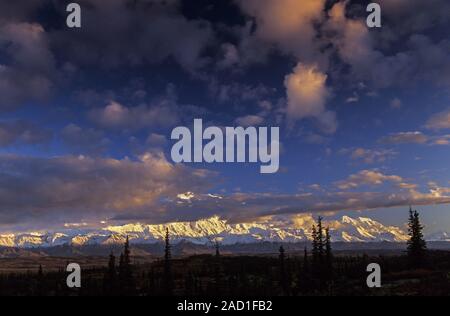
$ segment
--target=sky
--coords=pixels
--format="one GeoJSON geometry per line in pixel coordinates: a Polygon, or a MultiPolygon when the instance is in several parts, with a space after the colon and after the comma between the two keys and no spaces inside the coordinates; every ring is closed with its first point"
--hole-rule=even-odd
{"type": "Polygon", "coordinates": [[[0,2],[0,232],[36,229],[49,229],[69,223],[120,223],[135,222],[158,223],[199,219],[216,215],[233,222],[246,222],[273,216],[295,216],[301,214],[368,216],[392,225],[404,224],[410,204],[420,210],[429,231],[450,230],[450,101],[450,41],[448,37],[450,4],[447,0],[378,0],[382,11],[382,28],[369,28],[366,24],[366,1],[306,0],[197,0],[80,0],[82,28],[68,28],[66,22],[68,1],[35,0],[0,2]],[[178,126],[191,126],[197,117],[208,126],[280,127],[280,171],[274,174],[260,174],[258,164],[174,163],[171,158],[171,131],[178,126]]]}

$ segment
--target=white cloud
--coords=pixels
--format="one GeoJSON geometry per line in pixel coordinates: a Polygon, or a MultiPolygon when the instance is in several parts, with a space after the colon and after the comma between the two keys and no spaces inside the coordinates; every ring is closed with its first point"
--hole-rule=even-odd
{"type": "Polygon", "coordinates": [[[160,101],[151,105],[143,104],[132,107],[125,106],[115,101],[112,101],[104,107],[95,109],[88,114],[92,121],[102,127],[112,129],[129,129],[134,130],[149,127],[153,127],[154,128],[175,126],[180,120],[180,111],[181,111],[176,103],[169,99],[161,99],[160,101]]]}
{"type": "Polygon", "coordinates": [[[264,121],[264,118],[260,116],[256,115],[249,115],[241,117],[240,117],[235,120],[236,124],[237,124],[240,126],[246,127],[253,126],[257,126],[261,125],[264,121]]]}
{"type": "Polygon", "coordinates": [[[427,143],[429,137],[425,135],[421,132],[417,131],[414,132],[403,132],[392,134],[388,136],[384,137],[379,141],[380,143],[389,144],[409,144],[407,143],[423,144],[427,143]]]}
{"type": "Polygon", "coordinates": [[[311,60],[317,60],[317,56],[315,56],[316,48],[314,41],[316,34],[314,23],[323,19],[323,11],[326,0],[305,0],[301,1],[295,0],[267,0],[263,1],[257,0],[239,0],[238,2],[244,12],[256,19],[256,36],[261,39],[271,43],[275,43],[280,50],[288,54],[292,54],[299,58],[311,60]]]}
{"type": "MultiPolygon", "coordinates": [[[[165,208],[168,213],[172,214],[172,218],[195,219],[213,215],[219,215],[226,219],[230,219],[235,222],[245,222],[264,217],[282,214],[301,214],[347,211],[371,210],[380,208],[403,207],[407,208],[411,205],[423,205],[446,204],[450,203],[449,188],[433,188],[428,192],[424,193],[417,191],[414,185],[395,181],[395,186],[389,193],[385,192],[332,192],[322,191],[313,193],[295,194],[247,193],[237,193],[224,197],[219,200],[202,196],[197,196],[183,203],[173,203],[165,208]],[[185,208],[196,209],[197,214],[186,214],[185,208]]],[[[309,219],[298,216],[298,223],[309,219]]]]}
{"type": "Polygon", "coordinates": [[[344,153],[349,153],[352,160],[360,160],[367,164],[380,163],[384,162],[389,159],[396,155],[397,153],[391,150],[379,149],[372,149],[357,148],[349,150],[345,150],[344,153]]]}
{"type": "Polygon", "coordinates": [[[450,109],[433,115],[427,122],[425,126],[429,129],[438,130],[446,129],[450,129],[450,109]]]}
{"type": "Polygon", "coordinates": [[[311,65],[306,65],[299,63],[295,68],[292,74],[286,76],[285,80],[285,84],[287,96],[287,120],[294,121],[306,118],[315,118],[319,123],[323,130],[328,133],[334,133],[337,128],[336,116],[334,112],[327,111],[325,105],[330,93],[326,85],[327,76],[318,70],[317,66],[311,65]]]}
{"type": "Polygon", "coordinates": [[[377,186],[381,185],[387,182],[400,183],[404,182],[401,176],[393,175],[386,175],[380,172],[372,170],[363,170],[358,173],[350,176],[345,180],[337,182],[338,189],[345,190],[352,189],[360,187],[364,185],[377,186]]]}

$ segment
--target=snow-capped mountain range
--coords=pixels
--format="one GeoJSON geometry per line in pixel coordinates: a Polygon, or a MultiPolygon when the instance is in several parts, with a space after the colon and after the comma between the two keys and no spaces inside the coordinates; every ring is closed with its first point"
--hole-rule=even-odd
{"type": "MultiPolygon", "coordinates": [[[[286,221],[274,220],[267,222],[244,224],[232,224],[216,216],[211,218],[192,222],[179,222],[162,225],[130,224],[119,226],[109,226],[99,229],[68,229],[60,231],[41,233],[28,233],[0,235],[0,247],[34,248],[67,245],[75,246],[98,245],[113,245],[123,243],[128,235],[131,244],[151,244],[163,241],[168,227],[173,244],[184,241],[196,244],[209,245],[217,241],[225,245],[255,243],[264,241],[271,242],[298,242],[310,240],[313,220],[312,216],[302,216],[300,220],[286,221]]],[[[360,217],[356,218],[345,216],[338,220],[324,222],[330,227],[332,242],[405,242],[408,238],[406,231],[401,228],[393,226],[386,226],[372,219],[360,217]]],[[[429,241],[450,241],[450,237],[445,233],[431,235],[429,241]]]]}

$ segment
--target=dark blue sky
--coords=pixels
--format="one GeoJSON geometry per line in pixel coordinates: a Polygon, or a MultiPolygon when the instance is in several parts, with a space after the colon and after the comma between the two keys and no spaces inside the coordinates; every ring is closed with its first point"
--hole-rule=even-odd
{"type": "Polygon", "coordinates": [[[429,230],[450,230],[450,215],[445,211],[450,200],[450,188],[448,163],[450,156],[450,54],[448,1],[379,1],[382,9],[382,28],[372,30],[365,25],[365,1],[283,0],[188,1],[168,0],[82,0],[82,29],[69,29],[65,24],[65,1],[28,1],[0,4],[0,204],[0,223],[4,231],[33,228],[48,228],[69,222],[134,221],[158,222],[195,219],[217,215],[237,221],[248,221],[264,216],[322,212],[331,216],[360,212],[390,224],[402,224],[409,204],[424,210],[429,230]],[[281,171],[272,175],[259,174],[259,164],[174,164],[170,157],[172,129],[177,126],[191,126],[194,118],[201,118],[208,125],[223,126],[252,125],[281,127],[281,171]],[[189,191],[195,194],[190,200],[180,200],[179,195],[189,191]]]}

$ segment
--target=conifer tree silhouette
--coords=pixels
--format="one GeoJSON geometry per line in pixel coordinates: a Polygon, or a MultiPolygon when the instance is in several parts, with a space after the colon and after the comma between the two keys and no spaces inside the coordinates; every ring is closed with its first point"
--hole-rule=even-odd
{"type": "Polygon", "coordinates": [[[313,261],[313,265],[317,265],[319,261],[319,253],[318,236],[317,229],[315,223],[312,228],[312,249],[313,261]]]}
{"type": "Polygon", "coordinates": [[[124,257],[123,253],[121,253],[119,259],[119,281],[121,284],[123,283],[122,280],[124,276],[125,272],[124,274],[124,257]]]}
{"type": "Polygon", "coordinates": [[[169,230],[167,227],[166,230],[165,243],[164,264],[164,295],[169,296],[173,295],[173,284],[172,273],[171,264],[172,266],[171,259],[171,250],[170,237],[169,230]]]}
{"type": "MultiPolygon", "coordinates": [[[[319,288],[322,289],[327,278],[326,263],[326,238],[324,235],[323,223],[323,219],[320,215],[317,219],[317,223],[313,227],[312,231],[313,245],[313,250],[312,248],[313,255],[312,274],[315,280],[318,281],[319,288]]],[[[330,250],[331,252],[331,245],[330,250]]]]}
{"type": "Polygon", "coordinates": [[[220,248],[220,244],[218,240],[216,240],[215,243],[215,247],[214,268],[214,282],[216,295],[220,295],[223,285],[223,274],[221,260],[220,248]]]}
{"type": "Polygon", "coordinates": [[[304,250],[303,267],[303,269],[305,272],[309,270],[308,253],[307,247],[305,247],[304,250]]]}
{"type": "Polygon", "coordinates": [[[426,242],[423,235],[423,228],[424,228],[420,222],[420,219],[418,211],[413,211],[411,207],[409,213],[408,229],[408,233],[410,237],[407,243],[407,251],[411,266],[415,268],[421,267],[425,264],[427,249],[426,242]]]}
{"type": "MultiPolygon", "coordinates": [[[[104,293],[107,295],[114,295],[116,294],[117,286],[117,275],[115,263],[115,257],[112,251],[109,256],[108,267],[107,271],[105,272],[104,283],[104,293]]],[[[123,264],[123,257],[122,259],[122,266],[123,264]]]]}
{"type": "Polygon", "coordinates": [[[132,295],[134,292],[134,282],[132,272],[129,241],[129,237],[127,235],[124,247],[124,252],[120,255],[119,266],[119,284],[122,295],[132,295]]]}
{"type": "Polygon", "coordinates": [[[325,230],[325,266],[327,281],[329,282],[332,280],[333,276],[333,259],[331,241],[330,229],[328,226],[325,230]]]}
{"type": "Polygon", "coordinates": [[[324,241],[323,230],[322,217],[318,216],[317,223],[313,225],[312,230],[312,241],[313,245],[312,249],[313,259],[313,267],[312,271],[314,276],[317,278],[321,277],[322,272],[323,268],[325,249],[325,245],[324,241]]]}
{"type": "Polygon", "coordinates": [[[36,294],[37,296],[41,296],[45,295],[45,289],[44,280],[45,282],[44,275],[42,265],[39,265],[38,273],[37,278],[37,285],[36,294]]]}
{"type": "Polygon", "coordinates": [[[323,263],[324,255],[324,250],[325,246],[324,239],[323,230],[323,226],[322,222],[323,218],[320,216],[319,215],[317,222],[317,241],[319,257],[321,263],[323,263]]]}
{"type": "Polygon", "coordinates": [[[288,288],[287,279],[286,268],[285,251],[283,246],[280,246],[279,251],[279,259],[280,279],[280,284],[282,288],[284,296],[288,294],[288,288]]]}

